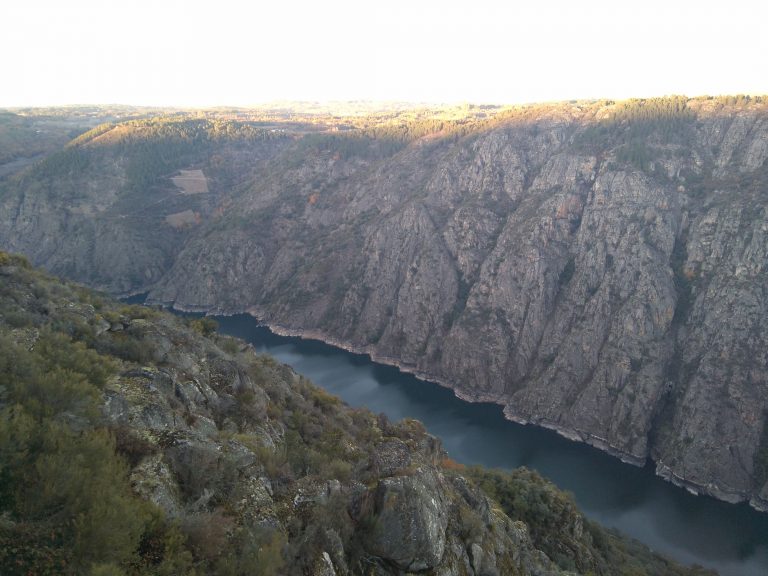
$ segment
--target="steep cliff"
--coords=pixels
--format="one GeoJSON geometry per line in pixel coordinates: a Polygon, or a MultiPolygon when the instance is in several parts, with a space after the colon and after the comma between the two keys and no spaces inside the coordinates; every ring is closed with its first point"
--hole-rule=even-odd
{"type": "MultiPolygon", "coordinates": [[[[38,169],[6,185],[1,201],[0,241],[50,269],[115,292],[149,291],[151,300],[196,310],[247,311],[286,331],[312,335],[372,355],[454,388],[461,397],[502,403],[509,418],[550,427],[638,464],[653,457],[662,476],[730,501],[747,500],[761,509],[768,506],[768,308],[765,265],[768,259],[768,110],[763,100],[672,98],[621,103],[582,103],[523,108],[466,131],[445,130],[384,147],[382,139],[333,134],[313,138],[288,135],[277,140],[212,142],[168,164],[132,196],[118,172],[125,150],[108,139],[121,125],[72,148],[90,161],[88,171],[68,171],[72,189],[87,190],[99,173],[103,184],[74,215],[72,196],[61,196],[60,170],[47,176],[38,169]],[[166,218],[130,220],[130,209],[156,210],[147,191],[170,186],[173,170],[198,169],[213,175],[207,207],[173,204],[174,214],[188,209],[200,217],[174,229],[166,218]],[[106,203],[100,212],[91,208],[98,197],[106,203]],[[36,192],[43,182],[49,188],[48,198],[36,192]],[[210,158],[219,158],[217,177],[210,158]]],[[[202,197],[172,196],[200,203],[202,197]]]]}
{"type": "Polygon", "coordinates": [[[211,320],[183,319],[152,309],[122,305],[79,286],[65,284],[31,269],[25,260],[0,251],[0,560],[4,574],[170,575],[177,574],[332,576],[354,574],[496,575],[619,574],[710,575],[704,569],[685,569],[584,519],[570,498],[534,473],[522,469],[510,474],[462,468],[447,460],[439,444],[416,420],[392,423],[363,409],[351,409],[272,358],[258,355],[244,342],[215,334],[211,320]]]}

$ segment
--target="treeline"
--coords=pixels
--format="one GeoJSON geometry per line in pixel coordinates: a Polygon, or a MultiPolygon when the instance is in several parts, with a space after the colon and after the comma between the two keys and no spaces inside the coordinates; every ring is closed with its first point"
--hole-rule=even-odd
{"type": "MultiPolygon", "coordinates": [[[[351,155],[367,156],[376,153],[391,154],[412,142],[431,136],[439,140],[459,138],[508,123],[528,124],[535,131],[539,122],[550,115],[557,115],[568,109],[574,109],[576,116],[588,117],[609,106],[608,116],[600,120],[588,122],[574,136],[574,144],[586,152],[595,153],[615,149],[617,162],[631,164],[643,170],[648,169],[657,154],[655,147],[667,144],[684,144],[690,137],[702,105],[712,100],[718,109],[740,108],[764,104],[764,98],[739,95],[735,96],[689,98],[685,96],[674,96],[613,101],[577,102],[483,108],[474,106],[429,116],[425,110],[369,116],[336,118],[336,132],[325,131],[304,136],[306,147],[318,148],[324,145],[351,155]]],[[[323,118],[322,122],[333,122],[334,118],[323,118]]]]}
{"type": "Polygon", "coordinates": [[[53,175],[85,170],[93,154],[98,154],[101,146],[107,146],[120,157],[126,160],[127,189],[139,192],[151,187],[160,178],[170,174],[184,165],[208,157],[213,146],[229,144],[250,144],[256,142],[285,138],[284,134],[267,130],[249,122],[238,122],[216,119],[190,119],[186,113],[140,120],[131,120],[117,124],[109,123],[101,124],[70,142],[63,150],[47,158],[40,167],[43,175],[53,175]]]}
{"type": "Polygon", "coordinates": [[[136,191],[142,191],[154,184],[158,179],[197,159],[204,159],[209,155],[213,146],[231,143],[251,143],[281,138],[284,136],[247,123],[218,120],[199,120],[172,117],[128,122],[120,126],[121,131],[119,145],[122,149],[121,154],[129,160],[126,170],[129,186],[136,191]]]}
{"type": "Polygon", "coordinates": [[[629,100],[620,102],[606,101],[598,104],[612,106],[607,118],[589,124],[575,135],[574,144],[579,148],[593,154],[612,149],[616,150],[616,161],[632,165],[641,170],[647,170],[659,153],[658,147],[670,144],[684,144],[690,140],[699,114],[733,113],[734,109],[743,109],[765,105],[766,99],[760,96],[735,95],[729,96],[689,98],[682,96],[674,96],[629,100]]]}
{"type": "Polygon", "coordinates": [[[688,98],[681,96],[645,99],[634,99],[615,104],[608,118],[590,125],[580,133],[577,143],[583,146],[610,143],[618,139],[629,141],[654,135],[664,140],[683,136],[686,129],[696,117],[696,112],[688,107],[688,98]]]}
{"type": "Polygon", "coordinates": [[[659,98],[633,99],[615,104],[607,118],[589,125],[577,134],[574,144],[590,154],[615,148],[617,162],[631,164],[642,170],[646,170],[656,155],[654,145],[685,142],[689,137],[696,119],[696,112],[688,106],[689,98],[682,96],[672,96],[659,98]]]}
{"type": "Polygon", "coordinates": [[[191,118],[184,113],[171,116],[162,116],[139,120],[131,120],[119,123],[103,123],[72,141],[68,146],[82,146],[101,142],[116,145],[129,146],[138,142],[171,140],[175,141],[204,143],[228,141],[249,141],[266,140],[283,137],[280,133],[266,130],[255,122],[239,122],[219,119],[191,118]]]}
{"type": "Polygon", "coordinates": [[[354,157],[369,159],[385,157],[396,153],[407,145],[407,140],[399,138],[377,138],[355,131],[344,133],[317,133],[303,135],[299,140],[295,149],[287,158],[288,166],[297,168],[305,160],[305,155],[326,152],[331,152],[338,155],[342,158],[350,158],[354,157]]]}
{"type": "Polygon", "coordinates": [[[369,125],[363,122],[357,128],[354,123],[346,124],[343,130],[332,132],[321,132],[306,134],[301,137],[299,150],[332,150],[339,153],[342,157],[358,157],[369,158],[389,156],[404,148],[411,143],[431,136],[436,141],[455,140],[488,126],[488,120],[473,119],[416,118],[408,120],[402,119],[388,123],[369,125]]]}
{"type": "Polygon", "coordinates": [[[766,103],[766,98],[759,95],[755,96],[740,94],[736,95],[727,95],[715,97],[714,99],[720,106],[735,107],[744,107],[753,104],[762,104],[766,103]]]}

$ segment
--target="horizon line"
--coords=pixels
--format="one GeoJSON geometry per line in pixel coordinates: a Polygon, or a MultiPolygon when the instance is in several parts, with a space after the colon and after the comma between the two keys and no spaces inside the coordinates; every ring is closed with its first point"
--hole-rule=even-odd
{"type": "Polygon", "coordinates": [[[343,104],[402,106],[402,107],[436,107],[487,106],[501,108],[505,107],[556,104],[566,104],[609,102],[620,102],[632,100],[648,100],[660,98],[683,97],[689,100],[708,99],[731,97],[768,98],[768,92],[734,92],[735,93],[699,94],[691,96],[679,93],[669,93],[647,96],[613,97],[609,96],[599,97],[548,99],[525,101],[499,101],[447,100],[443,101],[431,100],[373,99],[276,99],[244,104],[225,103],[213,104],[136,104],[121,102],[93,102],[30,104],[0,104],[0,109],[6,110],[23,109],[67,108],[74,109],[92,107],[104,108],[117,107],[140,109],[207,110],[224,109],[237,109],[248,110],[262,108],[272,108],[289,105],[306,105],[327,106],[343,104]]]}

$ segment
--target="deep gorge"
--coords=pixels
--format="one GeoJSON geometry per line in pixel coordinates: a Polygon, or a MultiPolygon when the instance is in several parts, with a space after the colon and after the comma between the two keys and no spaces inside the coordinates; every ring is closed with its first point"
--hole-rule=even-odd
{"type": "Polygon", "coordinates": [[[638,464],[652,457],[662,475],[704,493],[765,508],[768,497],[768,345],[766,285],[768,115],[762,100],[668,98],[647,101],[572,103],[523,108],[474,123],[431,125],[422,130],[273,131],[242,122],[181,117],[113,123],[86,134],[37,165],[3,181],[0,196],[0,243],[54,272],[117,294],[149,291],[149,300],[195,310],[250,312],[270,324],[366,352],[451,387],[464,398],[501,404],[509,418],[553,428],[638,464]],[[180,170],[201,171],[208,192],[191,192],[173,182],[180,170]]]}

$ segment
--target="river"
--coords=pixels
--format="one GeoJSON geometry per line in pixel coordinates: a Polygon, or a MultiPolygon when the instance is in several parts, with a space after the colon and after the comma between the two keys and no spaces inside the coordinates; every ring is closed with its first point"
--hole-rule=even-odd
{"type": "Polygon", "coordinates": [[[450,457],[462,463],[507,469],[524,466],[537,470],[561,488],[570,491],[585,514],[605,526],[613,527],[686,564],[696,563],[717,570],[725,576],[768,576],[768,514],[756,512],[745,504],[732,505],[704,496],[696,496],[655,476],[652,466],[640,468],[625,464],[592,447],[568,440],[549,430],[516,424],[505,419],[500,406],[483,403],[469,403],[456,398],[451,390],[372,361],[368,356],[356,354],[316,341],[276,335],[247,314],[215,318],[222,332],[248,340],[260,352],[270,354],[353,406],[365,406],[394,420],[409,417],[421,420],[430,433],[440,438],[450,457]]]}

